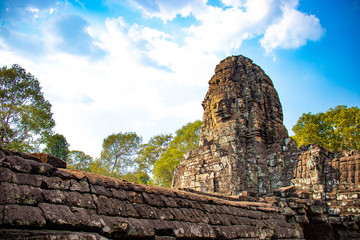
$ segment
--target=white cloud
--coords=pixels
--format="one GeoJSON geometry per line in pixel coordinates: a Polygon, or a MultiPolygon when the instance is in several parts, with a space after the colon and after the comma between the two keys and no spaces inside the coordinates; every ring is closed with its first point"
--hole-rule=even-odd
{"type": "Polygon", "coordinates": [[[95,157],[99,156],[103,139],[109,134],[121,131],[134,131],[141,134],[146,131],[147,138],[160,133],[168,133],[182,126],[178,122],[170,119],[183,119],[179,122],[183,123],[201,118],[202,113],[201,108],[202,97],[187,99],[187,95],[194,89],[205,86],[213,70],[215,63],[205,64],[210,60],[203,56],[198,56],[188,50],[184,52],[177,45],[172,43],[168,35],[156,30],[135,25],[129,26],[122,18],[106,19],[105,29],[87,29],[100,47],[109,53],[100,61],[93,61],[86,57],[62,53],[51,47],[49,42],[48,53],[44,59],[30,59],[19,56],[15,57],[10,51],[0,50],[0,55],[9,61],[18,63],[38,78],[40,82],[46,97],[51,103],[56,123],[56,132],[63,134],[69,142],[72,149],[82,150],[95,157]],[[168,65],[174,72],[164,71],[141,63],[145,54],[160,64],[168,65]],[[175,92],[166,94],[170,97],[180,95],[182,99],[165,99],[162,93],[165,89],[159,90],[163,84],[169,84],[175,92]],[[137,47],[139,41],[146,42],[150,51],[137,47]],[[159,123],[166,120],[171,122],[159,130],[159,123]]]}
{"type": "Polygon", "coordinates": [[[313,15],[309,15],[302,13],[297,10],[293,8],[294,6],[285,5],[282,7],[283,13],[281,18],[278,22],[271,25],[266,29],[264,36],[260,41],[262,46],[268,53],[277,48],[285,48],[283,49],[297,48],[306,45],[307,40],[315,41],[320,39],[324,32],[324,29],[321,27],[319,19],[313,15]]]}
{"type": "MultiPolygon", "coordinates": [[[[71,144],[71,149],[83,150],[94,157],[99,156],[103,138],[112,133],[123,131],[135,131],[146,138],[161,133],[167,133],[175,130],[185,123],[202,117],[201,103],[207,89],[207,83],[213,73],[215,66],[220,61],[218,52],[229,52],[240,47],[242,41],[265,35],[260,43],[268,52],[281,47],[298,47],[304,45],[307,40],[316,40],[319,36],[316,26],[321,26],[316,17],[307,15],[296,10],[297,1],[273,0],[222,0],[228,8],[221,8],[207,5],[205,0],[168,1],[164,0],[157,0],[153,9],[140,6],[149,17],[157,17],[166,22],[172,20],[179,15],[185,17],[191,14],[198,20],[197,24],[185,29],[178,29],[186,35],[184,42],[180,43],[168,33],[152,27],[129,23],[122,17],[105,19],[105,22],[87,26],[86,32],[94,43],[108,54],[99,61],[91,60],[87,57],[60,52],[56,47],[61,39],[53,32],[51,20],[43,24],[43,37],[45,52],[43,57],[29,58],[16,55],[9,47],[5,48],[6,42],[0,39],[0,45],[5,49],[0,49],[0,64],[7,65],[18,63],[37,77],[41,83],[46,97],[52,103],[57,132],[63,134],[71,144]]],[[[62,11],[57,9],[55,15],[62,11]]]]}
{"type": "Polygon", "coordinates": [[[207,0],[183,0],[179,1],[157,0],[148,1],[151,2],[151,6],[146,6],[143,2],[138,0],[134,4],[143,11],[146,16],[151,17],[157,17],[161,19],[165,22],[170,21],[177,17],[178,14],[183,17],[187,17],[192,13],[199,11],[205,7],[207,0]]]}
{"type": "Polygon", "coordinates": [[[305,45],[308,40],[314,41],[320,39],[324,30],[322,29],[318,19],[313,15],[308,15],[297,10],[298,0],[221,0],[227,8],[215,7],[207,4],[203,1],[178,1],[177,5],[172,2],[160,0],[152,1],[158,8],[152,9],[146,8],[138,3],[138,5],[148,16],[160,18],[164,21],[172,20],[178,15],[185,17],[191,14],[200,22],[185,30],[187,34],[185,41],[188,47],[204,52],[211,53],[224,51],[228,53],[232,50],[239,48],[244,40],[252,39],[257,37],[262,36],[261,45],[268,53],[277,48],[296,48],[305,45]]]}
{"type": "Polygon", "coordinates": [[[33,18],[35,19],[39,18],[39,9],[35,8],[33,8],[29,7],[28,10],[29,12],[33,14],[33,18]]]}

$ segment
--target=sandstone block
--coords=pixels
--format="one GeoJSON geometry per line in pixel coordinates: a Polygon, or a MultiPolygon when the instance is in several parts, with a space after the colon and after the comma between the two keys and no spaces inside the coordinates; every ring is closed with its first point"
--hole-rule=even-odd
{"type": "Polygon", "coordinates": [[[19,227],[21,226],[42,227],[46,224],[46,221],[43,215],[41,210],[39,208],[31,206],[11,205],[6,205],[4,208],[3,223],[6,224],[19,227]]]}

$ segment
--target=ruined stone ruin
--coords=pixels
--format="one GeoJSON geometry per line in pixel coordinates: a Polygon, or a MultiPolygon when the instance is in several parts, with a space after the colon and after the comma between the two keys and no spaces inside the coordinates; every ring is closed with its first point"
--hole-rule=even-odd
{"type": "Polygon", "coordinates": [[[280,187],[290,185],[291,176],[286,176],[291,163],[289,151],[296,148],[296,143],[289,137],[283,122],[282,108],[276,91],[271,80],[258,65],[253,64],[251,60],[242,56],[227,58],[216,66],[215,73],[209,82],[209,89],[202,104],[204,109],[203,124],[201,131],[199,148],[187,154],[181,164],[175,169],[174,187],[183,187],[205,192],[214,192],[229,195],[237,195],[244,191],[262,194],[267,194],[280,187]]]}
{"type": "Polygon", "coordinates": [[[303,146],[298,149],[296,142],[288,136],[288,132],[283,124],[283,117],[282,108],[276,91],[271,80],[260,67],[244,56],[233,56],[225,59],[216,66],[215,73],[209,82],[209,89],[203,102],[204,114],[199,148],[187,153],[180,165],[175,168],[173,187],[237,197],[245,199],[262,197],[266,201],[272,202],[281,208],[289,221],[299,223],[304,230],[306,239],[351,239],[360,238],[359,230],[360,218],[360,155],[357,151],[338,153],[332,153],[317,145],[303,146]]]}
{"type": "Polygon", "coordinates": [[[66,163],[60,159],[44,154],[28,155],[0,149],[0,239],[150,239],[155,240],[196,239],[235,239],[239,240],[272,239],[333,240],[360,239],[360,155],[357,151],[332,153],[315,144],[298,148],[296,142],[290,138],[284,125],[281,105],[276,91],[269,77],[247,57],[233,56],[221,61],[209,83],[210,87],[203,103],[204,115],[199,148],[186,154],[183,160],[175,170],[172,189],[141,185],[76,170],[66,169],[66,163]]]}

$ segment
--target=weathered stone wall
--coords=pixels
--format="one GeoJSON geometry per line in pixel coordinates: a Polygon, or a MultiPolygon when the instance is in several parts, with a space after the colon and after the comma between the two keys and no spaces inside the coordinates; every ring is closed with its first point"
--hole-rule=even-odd
{"type": "Polygon", "coordinates": [[[268,202],[282,209],[282,214],[286,216],[289,222],[297,223],[302,227],[306,239],[360,239],[360,154],[356,151],[340,153],[333,153],[317,145],[301,146],[299,150],[295,141],[288,137],[286,129],[282,123],[282,114],[281,105],[277,94],[269,77],[249,59],[242,56],[235,56],[227,58],[219,63],[215,69],[215,73],[209,82],[209,89],[203,102],[204,114],[199,148],[185,154],[184,159],[175,170],[173,187],[186,188],[211,194],[215,193],[245,198],[261,196],[268,202]]]}
{"type": "Polygon", "coordinates": [[[302,231],[296,223],[288,223],[285,216],[281,215],[278,209],[265,202],[240,202],[236,199],[204,195],[185,191],[146,186],[79,171],[56,168],[33,157],[0,150],[0,239],[154,239],[164,240],[179,239],[303,239],[302,231]]]}
{"type": "Polygon", "coordinates": [[[297,148],[296,143],[289,137],[283,122],[282,108],[276,91],[271,80],[260,67],[244,56],[233,56],[225,59],[216,66],[215,73],[209,82],[209,89],[202,104],[204,109],[203,124],[201,131],[199,148],[185,155],[184,159],[176,169],[173,183],[173,187],[183,187],[205,192],[215,192],[230,195],[237,195],[245,191],[257,193],[261,195],[271,193],[274,189],[284,186],[289,185],[292,178],[288,173],[295,165],[296,159],[292,159],[291,151],[297,148]]]}
{"type": "MultiPolygon", "coordinates": [[[[302,147],[297,166],[294,172],[294,178],[292,181],[297,191],[305,191],[317,202],[323,204],[323,209],[317,220],[322,219],[322,221],[332,225],[334,229],[341,229],[338,239],[360,239],[360,234],[359,230],[360,222],[360,184],[359,180],[360,174],[360,155],[357,151],[333,153],[315,144],[306,147],[302,147]]],[[[316,208],[312,205],[311,209],[316,208]]]]}
{"type": "Polygon", "coordinates": [[[359,229],[360,223],[360,215],[357,213],[352,211],[351,209],[359,209],[358,196],[355,197],[353,192],[352,195],[352,200],[349,196],[349,192],[346,194],[339,194],[338,196],[342,198],[346,197],[346,201],[334,198],[325,197],[326,200],[316,199],[317,195],[310,191],[306,190],[300,190],[293,186],[276,189],[273,196],[265,197],[265,200],[269,203],[273,204],[282,210],[282,214],[286,216],[288,222],[295,222],[299,224],[303,230],[304,238],[308,240],[349,240],[360,239],[360,233],[359,229]],[[340,209],[334,210],[333,203],[336,202],[343,206],[340,209]],[[349,208],[346,203],[351,201],[353,205],[349,208]]]}

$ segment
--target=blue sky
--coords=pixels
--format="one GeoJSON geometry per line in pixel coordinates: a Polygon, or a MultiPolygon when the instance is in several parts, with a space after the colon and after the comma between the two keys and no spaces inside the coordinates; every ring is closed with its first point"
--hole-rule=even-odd
{"type": "Polygon", "coordinates": [[[329,0],[185,0],[179,1],[157,0],[102,0],[96,1],[74,0],[63,1],[49,0],[1,0],[0,5],[0,66],[10,66],[15,63],[19,64],[38,78],[46,98],[51,102],[56,124],[55,131],[66,136],[72,150],[81,150],[95,157],[100,155],[102,141],[107,135],[119,132],[134,131],[143,137],[145,141],[156,134],[173,132],[188,122],[201,119],[203,114],[201,103],[208,88],[208,83],[218,62],[228,56],[242,54],[248,57],[265,70],[273,81],[283,107],[284,123],[291,135],[291,128],[304,112],[323,112],[337,105],[360,106],[359,62],[360,48],[360,0],[329,0]]]}

